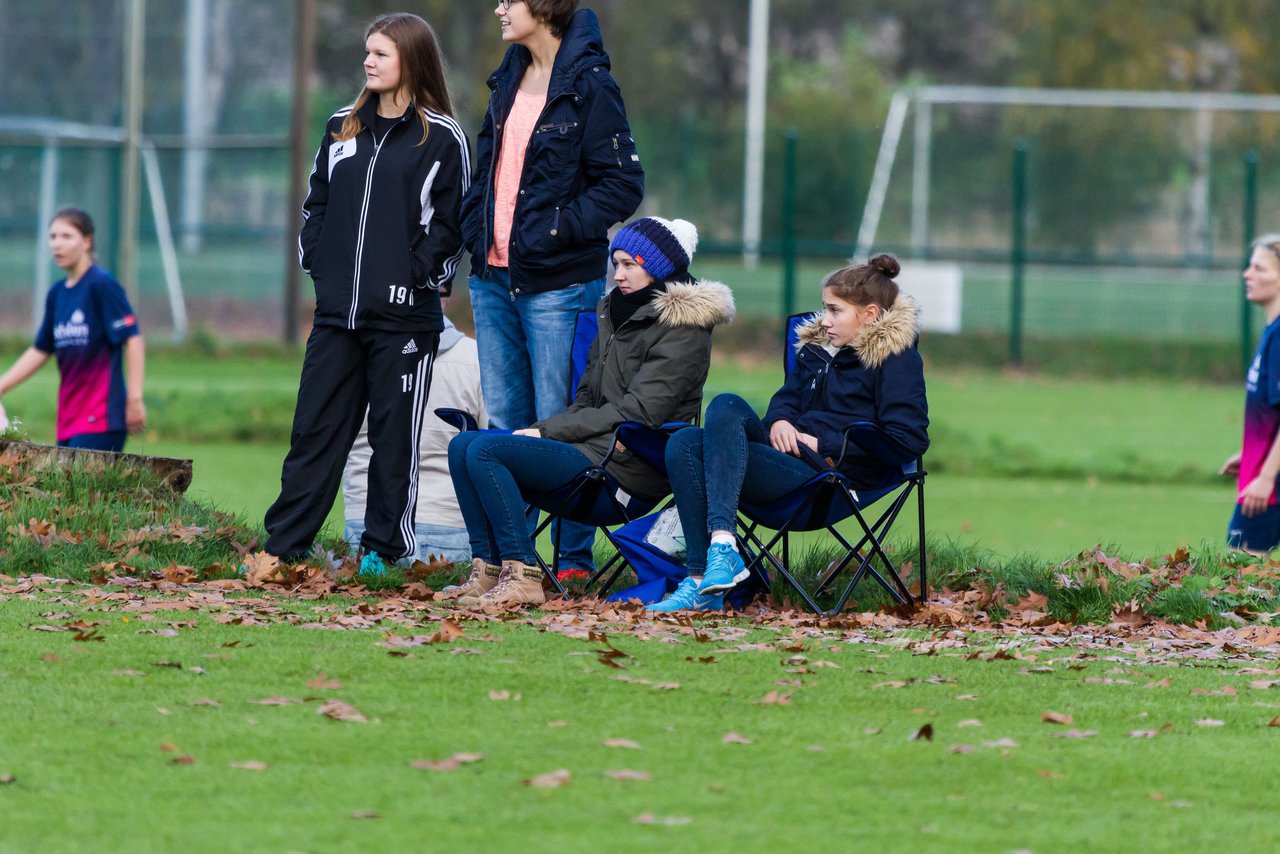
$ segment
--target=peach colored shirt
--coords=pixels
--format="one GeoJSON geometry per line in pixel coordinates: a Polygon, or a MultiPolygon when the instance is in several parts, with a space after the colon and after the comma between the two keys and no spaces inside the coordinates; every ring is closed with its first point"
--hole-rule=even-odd
{"type": "Polygon", "coordinates": [[[487,259],[490,265],[504,268],[509,267],[509,247],[513,224],[513,219],[527,147],[546,101],[546,94],[532,95],[519,90],[507,118],[494,178],[494,220],[493,243],[489,249],[487,259]]]}

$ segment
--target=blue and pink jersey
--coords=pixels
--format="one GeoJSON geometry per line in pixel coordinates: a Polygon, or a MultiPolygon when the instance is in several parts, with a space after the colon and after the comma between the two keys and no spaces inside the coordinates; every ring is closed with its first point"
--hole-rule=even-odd
{"type": "MultiPolygon", "coordinates": [[[[1264,331],[1247,374],[1242,450],[1238,481],[1239,495],[1258,476],[1280,428],[1280,318],[1269,324],[1264,331]]],[[[1274,490],[1269,502],[1273,506],[1277,501],[1274,490]]]]}
{"type": "Polygon", "coordinates": [[[123,369],[123,345],[127,339],[139,333],[136,317],[122,288],[110,274],[93,265],[74,286],[68,287],[65,279],[53,285],[47,296],[44,317],[34,342],[36,349],[56,356],[61,379],[57,413],[57,440],[62,442],[76,435],[126,430],[126,393],[123,369]]]}

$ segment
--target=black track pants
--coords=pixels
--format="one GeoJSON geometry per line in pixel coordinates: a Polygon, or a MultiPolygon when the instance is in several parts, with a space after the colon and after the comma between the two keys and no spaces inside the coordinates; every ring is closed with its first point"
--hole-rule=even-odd
{"type": "Polygon", "coordinates": [[[419,469],[419,436],[426,413],[426,404],[439,334],[434,332],[391,332],[315,326],[308,340],[291,434],[291,446],[282,468],[280,495],[265,515],[266,552],[287,559],[301,559],[309,550],[335,501],[346,459],[368,408],[371,456],[363,548],[393,560],[412,555],[416,549],[414,531],[419,469]]]}

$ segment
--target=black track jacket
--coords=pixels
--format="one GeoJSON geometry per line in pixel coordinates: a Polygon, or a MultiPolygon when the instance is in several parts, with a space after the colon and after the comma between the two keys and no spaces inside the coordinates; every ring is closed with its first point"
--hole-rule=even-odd
{"type": "Polygon", "coordinates": [[[317,301],[314,324],[391,331],[440,331],[443,327],[439,293],[448,294],[462,252],[459,222],[461,201],[471,182],[471,156],[465,133],[453,118],[426,109],[430,130],[426,141],[419,145],[423,129],[412,107],[376,141],[373,131],[378,101],[370,97],[359,111],[365,128],[351,140],[334,139],[351,107],[340,110],[330,119],[316,157],[298,245],[300,266],[313,278],[317,301]]]}

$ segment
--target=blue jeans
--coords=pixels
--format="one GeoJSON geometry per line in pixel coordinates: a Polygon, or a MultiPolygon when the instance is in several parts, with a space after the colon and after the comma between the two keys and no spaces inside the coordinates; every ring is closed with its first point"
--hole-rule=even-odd
{"type": "Polygon", "coordinates": [[[678,431],[669,441],[664,455],[686,542],[687,566],[690,575],[699,575],[705,570],[710,531],[735,531],[739,499],[745,497],[754,503],[765,503],[778,499],[802,485],[816,474],[815,469],[803,460],[772,448],[764,424],[747,402],[737,395],[723,394],[716,397],[708,407],[702,428],[689,427],[678,431]]]}
{"type": "MultiPolygon", "coordinates": [[[[463,432],[451,441],[448,451],[450,472],[470,540],[472,555],[493,563],[514,559],[529,565],[537,564],[527,526],[525,493],[545,493],[560,488],[593,463],[587,456],[569,444],[553,440],[499,433],[463,432]]],[[[562,554],[561,567],[567,566],[562,554]]]]}
{"type": "Polygon", "coordinates": [[[127,431],[120,430],[97,433],[88,433],[78,434],[57,442],[57,447],[103,451],[122,452],[127,438],[127,431]]]}
{"type": "MultiPolygon", "coordinates": [[[[415,524],[417,551],[414,557],[426,563],[430,557],[447,560],[453,563],[468,563],[472,560],[467,529],[437,525],[415,524]]],[[[344,538],[353,550],[359,549],[365,528],[364,521],[348,519],[344,525],[344,538]]]]}
{"type": "MultiPolygon", "coordinates": [[[[483,394],[492,429],[518,430],[563,411],[570,402],[574,390],[570,388],[570,352],[578,311],[594,309],[604,293],[604,278],[543,293],[512,295],[508,270],[491,266],[489,279],[470,276],[469,286],[476,331],[483,394]]],[[[593,527],[566,522],[561,534],[563,566],[593,570],[593,527]]],[[[530,531],[536,526],[537,512],[530,513],[530,531]]]]}

